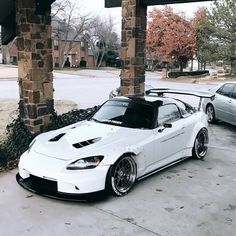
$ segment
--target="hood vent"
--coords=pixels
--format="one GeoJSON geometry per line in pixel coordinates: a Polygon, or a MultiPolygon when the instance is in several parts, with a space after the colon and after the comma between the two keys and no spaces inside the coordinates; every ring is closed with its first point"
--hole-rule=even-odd
{"type": "Polygon", "coordinates": [[[66,133],[62,133],[50,139],[49,142],[56,142],[60,140],[65,134],[66,133]]]}
{"type": "Polygon", "coordinates": [[[76,149],[80,148],[90,145],[97,142],[101,140],[100,136],[99,138],[96,138],[80,142],[73,144],[73,147],[78,148],[76,149]]]}

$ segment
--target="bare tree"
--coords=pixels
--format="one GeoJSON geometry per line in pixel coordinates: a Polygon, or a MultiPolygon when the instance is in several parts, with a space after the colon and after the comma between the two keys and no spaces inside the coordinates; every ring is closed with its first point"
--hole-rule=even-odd
{"type": "Polygon", "coordinates": [[[52,8],[51,17],[54,18],[56,16],[62,14],[60,13],[64,13],[67,7],[68,6],[69,6],[71,2],[69,1],[71,0],[58,0],[53,3],[52,8]]]}
{"type": "Polygon", "coordinates": [[[97,16],[98,17],[95,17],[91,23],[92,26],[88,31],[86,35],[87,39],[89,42],[92,51],[94,56],[94,67],[99,68],[102,64],[104,57],[108,50],[114,50],[118,49],[119,45],[119,40],[118,36],[114,31],[114,26],[113,18],[110,16],[108,19],[104,18],[103,19],[97,16]]]}
{"type": "Polygon", "coordinates": [[[66,59],[70,53],[73,48],[75,42],[79,42],[83,37],[84,32],[90,27],[91,23],[91,18],[89,14],[81,14],[78,5],[78,1],[62,0],[57,0],[52,7],[52,23],[53,33],[56,38],[60,41],[59,52],[59,66],[61,70],[64,66],[66,59]]]}

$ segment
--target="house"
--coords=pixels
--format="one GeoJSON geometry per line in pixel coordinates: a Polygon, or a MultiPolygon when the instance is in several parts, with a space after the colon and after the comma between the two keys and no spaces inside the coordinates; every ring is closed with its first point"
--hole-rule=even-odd
{"type": "Polygon", "coordinates": [[[84,66],[93,67],[94,64],[93,55],[91,59],[91,56],[88,43],[86,39],[83,35],[80,30],[77,31],[75,27],[68,26],[67,22],[62,20],[56,16],[52,18],[52,30],[53,48],[54,68],[61,67],[65,63],[65,67],[77,67],[84,66]]]}
{"type": "MultiPolygon", "coordinates": [[[[53,17],[52,22],[52,40],[53,60],[54,68],[63,68],[64,62],[66,67],[80,67],[81,65],[89,67],[94,67],[94,57],[89,48],[88,43],[81,33],[77,33],[72,27],[66,27],[66,23],[57,17],[53,17]]],[[[2,47],[2,64],[17,64],[17,55],[16,38],[7,45],[2,47]]]]}

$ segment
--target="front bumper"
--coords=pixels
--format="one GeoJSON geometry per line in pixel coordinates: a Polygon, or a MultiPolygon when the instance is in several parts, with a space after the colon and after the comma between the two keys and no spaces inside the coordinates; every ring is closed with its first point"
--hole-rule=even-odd
{"type": "Polygon", "coordinates": [[[67,170],[65,167],[69,164],[64,161],[46,157],[40,154],[34,153],[30,154],[24,153],[21,157],[19,165],[19,172],[16,177],[18,183],[23,187],[28,190],[32,192],[38,193],[45,196],[52,197],[57,199],[76,200],[80,200],[82,196],[88,195],[93,193],[97,193],[105,190],[105,186],[106,178],[109,166],[99,166],[93,169],[85,170],[67,170]]]}
{"type": "Polygon", "coordinates": [[[74,201],[96,201],[102,199],[107,196],[104,190],[99,191],[91,193],[83,194],[75,194],[58,192],[57,190],[53,189],[42,188],[42,186],[35,186],[34,184],[34,180],[33,180],[30,178],[23,179],[20,175],[19,172],[16,176],[16,181],[17,179],[18,184],[27,190],[34,193],[47,197],[59,200],[74,201]]]}

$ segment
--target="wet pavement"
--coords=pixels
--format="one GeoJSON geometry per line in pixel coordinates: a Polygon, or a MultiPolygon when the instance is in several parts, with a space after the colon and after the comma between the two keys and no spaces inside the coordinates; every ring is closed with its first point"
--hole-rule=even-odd
{"type": "MultiPolygon", "coordinates": [[[[149,236],[147,235],[176,236],[228,236],[235,235],[236,229],[236,127],[222,123],[209,126],[210,141],[208,154],[205,159],[201,161],[190,159],[162,171],[137,183],[129,194],[123,197],[115,197],[111,196],[92,202],[64,202],[51,199],[30,193],[19,186],[15,180],[16,170],[0,174],[0,207],[1,211],[0,230],[0,235],[7,236],[18,236],[31,235],[35,236],[88,235],[122,235],[149,236]]],[[[119,85],[119,78],[118,74],[98,72],[97,78],[90,75],[72,76],[55,74],[55,99],[66,99],[78,102],[81,107],[86,107],[101,103],[107,99],[110,90],[119,85]]],[[[148,73],[146,82],[154,86],[202,90],[206,90],[212,85],[180,84],[162,81],[156,74],[148,73]]],[[[11,98],[18,98],[18,86],[15,79],[0,81],[0,97],[11,98]]]]}
{"type": "Polygon", "coordinates": [[[123,197],[116,197],[110,196],[94,202],[62,202],[33,194],[21,188],[15,181],[15,174],[17,170],[0,174],[0,200],[1,218],[0,222],[1,234],[5,236],[38,235],[110,235],[156,235],[167,236],[171,235],[188,236],[230,236],[235,234],[236,226],[236,127],[221,123],[209,126],[210,138],[209,151],[204,161],[190,159],[162,171],[137,183],[129,194],[123,197]]]}

